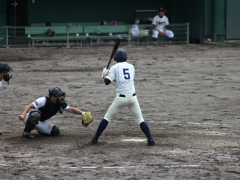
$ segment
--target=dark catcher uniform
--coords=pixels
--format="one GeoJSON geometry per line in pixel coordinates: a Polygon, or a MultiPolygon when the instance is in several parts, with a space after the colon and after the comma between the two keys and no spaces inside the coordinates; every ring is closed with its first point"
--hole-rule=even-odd
{"type": "MultiPolygon", "coordinates": [[[[57,135],[60,133],[60,129],[57,126],[50,123],[45,120],[47,120],[53,116],[56,115],[59,110],[59,105],[55,103],[52,103],[49,97],[42,97],[40,98],[39,98],[32,103],[35,108],[40,111],[40,115],[39,119],[38,124],[35,125],[30,123],[27,123],[28,120],[30,115],[35,109],[31,109],[29,113],[26,116],[24,120],[24,124],[26,124],[24,131],[25,132],[32,132],[30,131],[34,129],[36,130],[40,133],[42,134],[53,135],[57,135]],[[59,129],[59,133],[57,134],[52,131],[54,127],[55,130],[55,128],[59,129]]],[[[70,107],[64,102],[62,106],[63,110],[64,111],[65,111],[70,107]]]]}

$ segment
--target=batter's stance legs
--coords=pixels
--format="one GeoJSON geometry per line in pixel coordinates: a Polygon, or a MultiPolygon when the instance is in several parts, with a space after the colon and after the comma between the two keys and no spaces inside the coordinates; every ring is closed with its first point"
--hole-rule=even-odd
{"type": "MultiPolygon", "coordinates": [[[[93,143],[93,145],[98,143],[98,139],[102,133],[106,128],[108,124],[108,121],[104,119],[103,118],[99,125],[96,133],[94,137],[91,142],[92,145],[93,143]]],[[[150,146],[154,146],[155,144],[155,143],[151,135],[151,133],[148,126],[146,122],[142,122],[140,125],[141,129],[146,136],[148,140],[148,145],[150,146]]]]}

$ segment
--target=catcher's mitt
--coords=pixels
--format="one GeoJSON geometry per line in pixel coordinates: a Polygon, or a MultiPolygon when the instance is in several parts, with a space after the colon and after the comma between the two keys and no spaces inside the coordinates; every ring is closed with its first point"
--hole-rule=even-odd
{"type": "Polygon", "coordinates": [[[92,122],[94,117],[92,113],[90,112],[85,112],[83,115],[82,121],[82,125],[86,127],[92,122]]]}

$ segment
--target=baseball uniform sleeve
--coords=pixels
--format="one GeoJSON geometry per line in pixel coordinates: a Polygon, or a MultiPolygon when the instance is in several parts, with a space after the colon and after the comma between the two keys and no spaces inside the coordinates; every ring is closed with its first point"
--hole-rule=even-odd
{"type": "Polygon", "coordinates": [[[70,108],[69,107],[68,105],[67,107],[62,110],[66,111],[70,108]]]}
{"type": "Polygon", "coordinates": [[[36,109],[38,109],[42,107],[46,104],[46,100],[47,101],[45,97],[41,97],[39,98],[32,103],[36,109]]]}
{"type": "Polygon", "coordinates": [[[156,25],[156,15],[153,19],[152,24],[155,25],[156,25]]]}
{"type": "Polygon", "coordinates": [[[109,71],[109,74],[105,77],[111,81],[114,81],[116,78],[116,71],[115,66],[112,66],[109,71]]]}
{"type": "Polygon", "coordinates": [[[169,23],[167,16],[166,19],[165,24],[166,26],[170,24],[169,23]]]}

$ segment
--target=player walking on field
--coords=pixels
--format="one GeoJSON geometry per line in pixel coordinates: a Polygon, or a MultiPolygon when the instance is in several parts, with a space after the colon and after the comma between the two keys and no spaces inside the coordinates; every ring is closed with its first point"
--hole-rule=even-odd
{"type": "Polygon", "coordinates": [[[119,48],[116,52],[114,56],[114,60],[118,63],[113,66],[109,70],[105,68],[103,69],[102,76],[106,85],[109,85],[112,81],[116,80],[116,97],[103,118],[99,125],[96,133],[91,142],[91,144],[97,144],[100,136],[114,116],[121,111],[124,107],[128,107],[134,116],[135,117],[135,121],[139,124],[141,129],[147,137],[149,146],[154,146],[155,143],[152,137],[148,126],[146,122],[144,121],[139,103],[136,94],[134,83],[135,69],[133,65],[126,62],[127,60],[127,53],[125,49],[119,48]]]}
{"type": "MultiPolygon", "coordinates": [[[[9,85],[9,80],[11,79],[12,75],[12,68],[6,64],[1,64],[0,62],[0,90],[2,86],[2,82],[3,78],[5,82],[6,81],[9,85]]],[[[0,130],[0,135],[2,135],[2,133],[0,130]]],[[[0,111],[1,113],[1,108],[0,111]]]]}

